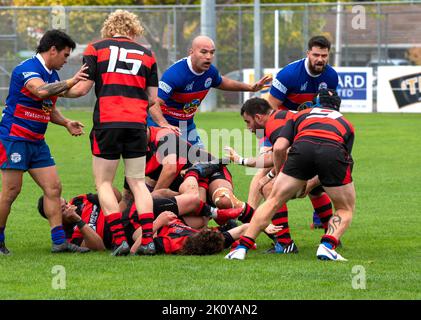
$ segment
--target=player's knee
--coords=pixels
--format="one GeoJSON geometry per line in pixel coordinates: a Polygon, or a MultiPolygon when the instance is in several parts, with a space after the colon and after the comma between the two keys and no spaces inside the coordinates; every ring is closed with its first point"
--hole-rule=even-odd
{"type": "Polygon", "coordinates": [[[231,200],[225,197],[223,197],[216,200],[214,201],[215,205],[220,209],[225,209],[232,208],[232,204],[231,200]]]}
{"type": "Polygon", "coordinates": [[[10,204],[14,202],[14,201],[20,193],[21,191],[21,185],[13,185],[9,186],[3,186],[3,188],[1,194],[2,201],[3,201],[10,204]]]}
{"type": "Polygon", "coordinates": [[[60,181],[56,181],[52,183],[49,186],[44,188],[44,193],[46,197],[53,198],[60,197],[62,190],[62,186],[60,181]]]}
{"type": "Polygon", "coordinates": [[[212,195],[212,200],[216,206],[220,209],[234,208],[234,202],[233,204],[234,197],[231,190],[227,188],[223,187],[220,187],[215,190],[212,195]]]}

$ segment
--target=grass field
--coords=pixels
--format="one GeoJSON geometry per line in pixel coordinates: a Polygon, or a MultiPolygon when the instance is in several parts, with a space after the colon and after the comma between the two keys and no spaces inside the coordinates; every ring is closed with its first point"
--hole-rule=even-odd
{"type": "MultiPolygon", "coordinates": [[[[48,222],[40,218],[36,210],[36,201],[40,194],[38,186],[26,174],[22,193],[13,206],[6,230],[6,240],[12,256],[0,256],[0,299],[193,299],[257,299],[421,299],[421,114],[348,114],[355,127],[356,137],[353,153],[355,163],[353,175],[357,192],[356,211],[352,225],[343,238],[344,247],[337,251],[350,260],[345,263],[321,262],[314,256],[321,234],[321,230],[309,230],[313,209],[307,199],[291,201],[289,205],[291,233],[301,252],[296,255],[265,255],[261,252],[269,247],[270,240],[262,235],[258,240],[258,250],[251,252],[245,261],[230,261],[223,259],[225,253],[208,257],[159,256],[147,257],[111,257],[108,253],[89,253],[85,255],[53,255],[49,252],[51,245],[48,222]],[[52,289],[52,267],[60,264],[66,269],[66,290],[52,289]],[[366,277],[366,289],[353,289],[352,283],[356,266],[363,266],[366,277]]],[[[78,138],[70,137],[64,128],[50,125],[47,135],[47,141],[55,158],[63,186],[63,194],[67,199],[78,194],[94,191],[89,142],[91,112],[64,112],[66,116],[86,123],[86,135],[78,138]]],[[[237,113],[213,113],[198,115],[197,125],[207,130],[214,128],[243,128],[242,120],[237,113]]],[[[244,200],[247,196],[250,176],[244,174],[244,168],[230,165],[238,197],[244,200]]],[[[123,186],[119,178],[117,187],[123,186]]]]}

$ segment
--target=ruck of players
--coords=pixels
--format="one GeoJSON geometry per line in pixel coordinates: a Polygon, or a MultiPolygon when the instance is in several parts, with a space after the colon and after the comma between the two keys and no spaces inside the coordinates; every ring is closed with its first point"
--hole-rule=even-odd
{"type": "Polygon", "coordinates": [[[300,254],[300,244],[293,240],[294,227],[288,224],[288,201],[308,197],[313,207],[313,212],[291,212],[308,215],[312,221],[311,228],[322,235],[314,256],[320,260],[347,261],[337,250],[346,249],[340,240],[351,224],[355,203],[355,192],[352,176],[353,162],[351,154],[354,141],[354,127],[340,112],[341,100],[336,91],[338,75],[328,62],[331,43],[324,36],[314,36],[309,40],[307,56],[282,68],[273,80],[271,76],[265,76],[252,84],[235,81],[221,75],[213,63],[217,50],[213,39],[202,35],[193,38],[187,56],[172,65],[159,76],[155,54],[135,40],[145,32],[137,15],[125,10],[117,10],[106,17],[101,30],[101,39],[88,44],[79,70],[69,79],[61,80],[57,72],[63,67],[77,45],[70,35],[58,30],[47,31],[41,39],[33,57],[21,63],[13,70],[9,91],[0,126],[0,161],[2,176],[2,187],[0,197],[0,256],[13,255],[13,248],[7,248],[6,225],[11,209],[22,188],[24,173],[28,173],[41,189],[38,201],[32,207],[51,225],[51,253],[82,253],[108,250],[112,256],[171,254],[196,255],[216,254],[225,251],[226,260],[245,260],[250,250],[256,250],[256,254],[300,254]],[[49,122],[65,127],[75,139],[84,134],[85,125],[78,121],[66,118],[56,107],[57,99],[78,99],[91,91],[96,91],[92,128],[89,134],[92,159],[92,173],[95,183],[91,193],[73,195],[72,199],[64,199],[58,170],[44,137],[49,122]],[[226,146],[224,156],[209,152],[199,135],[194,118],[210,89],[257,92],[270,86],[268,99],[252,97],[242,105],[238,117],[244,121],[244,126],[260,139],[260,153],[255,157],[244,158],[231,146],[226,146]],[[251,180],[247,199],[238,198],[229,166],[256,167],[256,174],[251,180]],[[262,232],[273,244],[268,248],[257,247],[256,240],[262,232]],[[115,178],[121,158],[124,166],[124,179],[115,178]]]}

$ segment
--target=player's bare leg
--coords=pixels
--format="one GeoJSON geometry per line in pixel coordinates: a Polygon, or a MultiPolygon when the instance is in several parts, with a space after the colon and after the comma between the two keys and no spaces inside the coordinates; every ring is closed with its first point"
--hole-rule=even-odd
{"type": "Polygon", "coordinates": [[[323,187],[332,201],[335,211],[329,222],[326,234],[322,237],[321,244],[317,252],[317,258],[324,260],[333,260],[337,261],[346,260],[335,251],[341,237],[351,224],[353,213],[355,209],[355,191],[354,184],[352,183],[337,187],[323,187]]]}
{"type": "Polygon", "coordinates": [[[62,189],[61,183],[55,166],[45,168],[33,169],[29,170],[30,174],[36,183],[40,186],[44,193],[44,210],[51,227],[53,228],[62,224],[62,219],[60,199],[61,195],[62,189]]]}
{"type": "Polygon", "coordinates": [[[151,255],[155,254],[156,252],[155,246],[153,240],[153,222],[154,218],[153,207],[153,202],[151,194],[145,183],[145,176],[146,156],[142,156],[140,157],[124,159],[125,169],[125,177],[133,194],[135,203],[139,218],[139,222],[142,229],[142,236],[141,245],[137,252],[138,254],[151,255]]]}
{"type": "Polygon", "coordinates": [[[245,257],[248,249],[254,246],[255,241],[258,236],[269,224],[274,215],[287,201],[295,196],[303,187],[306,183],[306,181],[293,178],[281,172],[276,178],[272,191],[267,199],[255,212],[247,230],[244,235],[240,239],[240,246],[225,257],[228,259],[238,259],[243,260],[245,257]]]}
{"type": "Polygon", "coordinates": [[[119,162],[119,159],[115,160],[110,160],[94,156],[93,157],[93,170],[99,201],[106,220],[111,226],[112,238],[112,242],[115,249],[111,255],[127,255],[130,251],[121,221],[122,215],[117,199],[114,193],[112,184],[116,173],[119,162]]]}
{"type": "Polygon", "coordinates": [[[264,198],[262,194],[260,189],[259,182],[262,178],[264,178],[267,173],[270,169],[259,169],[253,177],[250,183],[248,198],[247,202],[251,207],[256,208],[258,207],[260,203],[264,198]]]}
{"type": "Polygon", "coordinates": [[[22,184],[23,171],[19,170],[2,170],[2,189],[0,195],[0,255],[7,255],[10,253],[5,244],[5,240],[4,233],[8,217],[10,213],[12,204],[15,200],[19,194],[21,190],[22,184]]]}
{"type": "Polygon", "coordinates": [[[43,191],[44,195],[43,199],[44,211],[51,228],[52,243],[52,253],[68,252],[80,252],[82,253],[90,251],[88,248],[79,247],[66,241],[62,223],[61,198],[62,186],[57,171],[56,166],[49,166],[49,167],[30,169],[29,173],[33,179],[40,187],[43,191]]]}

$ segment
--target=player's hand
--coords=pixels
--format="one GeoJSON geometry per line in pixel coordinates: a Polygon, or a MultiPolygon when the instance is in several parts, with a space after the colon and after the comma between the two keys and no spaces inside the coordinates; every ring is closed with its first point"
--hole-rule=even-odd
{"type": "Polygon", "coordinates": [[[225,146],[224,149],[226,152],[225,151],[225,156],[228,157],[230,161],[236,163],[236,164],[240,164],[241,158],[235,150],[235,149],[232,148],[228,146],[225,146]]]}
{"type": "Polygon", "coordinates": [[[259,80],[259,81],[252,85],[251,90],[252,92],[256,92],[261,90],[270,86],[272,81],[272,77],[271,75],[267,75],[263,77],[259,80]]]}
{"type": "Polygon", "coordinates": [[[167,128],[173,131],[178,134],[181,134],[181,131],[179,127],[177,126],[175,126],[168,124],[160,126],[163,128],[167,128]]]}
{"type": "Polygon", "coordinates": [[[84,72],[89,69],[88,68],[88,67],[85,63],[79,70],[71,79],[73,85],[77,84],[80,81],[84,81],[88,80],[89,76],[90,75],[84,72]]]}
{"type": "Polygon", "coordinates": [[[80,122],[71,120],[65,123],[67,124],[65,125],[67,129],[72,136],[79,136],[83,134],[84,134],[83,127],[84,129],[84,125],[80,122]]]}
{"type": "Polygon", "coordinates": [[[276,226],[272,224],[269,224],[265,229],[265,233],[270,234],[268,235],[275,234],[283,229],[283,227],[281,226],[276,226]]]}
{"type": "Polygon", "coordinates": [[[63,210],[63,217],[68,219],[71,222],[78,222],[80,219],[80,217],[76,212],[77,207],[75,205],[67,204],[66,204],[63,210]]]}

